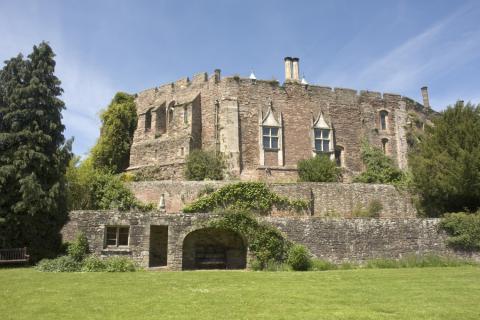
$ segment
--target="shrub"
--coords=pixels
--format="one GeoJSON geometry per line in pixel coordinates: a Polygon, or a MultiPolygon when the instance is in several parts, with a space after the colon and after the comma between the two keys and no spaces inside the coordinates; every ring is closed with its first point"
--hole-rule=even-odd
{"type": "Polygon", "coordinates": [[[375,199],[375,200],[370,201],[365,209],[360,206],[362,205],[357,204],[353,210],[352,213],[352,217],[365,218],[379,218],[380,214],[383,209],[383,205],[380,201],[375,199]]]}
{"type": "Polygon", "coordinates": [[[96,256],[91,255],[87,257],[86,257],[82,264],[82,266],[81,271],[86,272],[101,272],[106,271],[106,261],[96,256]]]}
{"type": "Polygon", "coordinates": [[[440,227],[446,231],[449,236],[447,240],[447,244],[458,249],[471,250],[480,250],[480,210],[476,213],[467,213],[463,212],[446,214],[440,223],[440,227]]]}
{"type": "Polygon", "coordinates": [[[262,214],[269,214],[274,206],[279,209],[291,209],[299,211],[308,209],[308,203],[303,200],[291,200],[285,197],[280,196],[269,190],[267,186],[263,183],[257,182],[240,182],[227,185],[207,195],[200,198],[183,208],[183,212],[189,213],[202,212],[210,212],[219,209],[233,209],[243,211],[251,211],[262,214]]]}
{"type": "Polygon", "coordinates": [[[399,184],[402,184],[405,178],[405,174],[401,170],[396,167],[391,158],[385,155],[382,150],[372,146],[367,142],[363,141],[361,149],[361,157],[366,169],[366,170],[352,180],[355,182],[370,183],[399,184]]]}
{"type": "Polygon", "coordinates": [[[85,258],[88,253],[89,247],[87,238],[84,233],[79,233],[76,237],[76,239],[68,245],[67,251],[68,255],[69,256],[76,261],[80,262],[81,261],[85,258]]]}
{"type": "Polygon", "coordinates": [[[35,268],[40,271],[45,272],[76,272],[81,270],[81,262],[75,260],[70,256],[61,256],[54,259],[44,259],[39,262],[35,268]]]}
{"type": "Polygon", "coordinates": [[[125,257],[111,257],[105,260],[105,271],[110,272],[132,272],[136,271],[136,267],[134,262],[130,259],[125,257]]]}
{"type": "Polygon", "coordinates": [[[309,251],[307,250],[305,246],[296,244],[291,247],[288,252],[287,264],[291,266],[294,271],[304,271],[308,270],[311,266],[312,261],[311,260],[309,251]]]}
{"type": "Polygon", "coordinates": [[[225,163],[222,156],[218,153],[201,150],[194,150],[188,155],[186,159],[185,176],[187,180],[194,180],[198,181],[205,180],[223,180],[223,171],[226,167],[225,163]]]}
{"type": "Polygon", "coordinates": [[[330,160],[327,155],[317,155],[313,158],[299,161],[297,166],[298,168],[298,173],[301,181],[312,182],[339,182],[341,175],[341,169],[337,167],[335,162],[330,160]]]}
{"type": "Polygon", "coordinates": [[[312,259],[311,264],[310,270],[313,271],[318,271],[335,270],[338,268],[336,264],[333,263],[326,260],[318,259],[312,259]]]}
{"type": "Polygon", "coordinates": [[[406,257],[399,259],[376,259],[370,260],[365,264],[365,268],[412,268],[435,267],[454,267],[468,265],[479,265],[475,262],[470,260],[455,258],[457,257],[442,256],[431,254],[427,254],[425,255],[410,255],[406,257]]]}

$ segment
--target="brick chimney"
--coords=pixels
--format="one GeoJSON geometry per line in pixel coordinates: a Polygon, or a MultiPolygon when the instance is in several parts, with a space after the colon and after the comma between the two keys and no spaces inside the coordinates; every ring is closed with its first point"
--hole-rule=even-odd
{"type": "Polygon", "coordinates": [[[285,81],[289,81],[292,80],[292,58],[290,57],[286,57],[284,58],[285,68],[285,81]]]}
{"type": "Polygon", "coordinates": [[[296,58],[292,58],[293,65],[292,76],[292,80],[297,82],[300,81],[299,76],[299,58],[295,57],[296,58]]]}
{"type": "Polygon", "coordinates": [[[421,88],[421,91],[423,100],[423,104],[426,110],[430,108],[428,92],[428,88],[429,87],[425,86],[421,88]]]}

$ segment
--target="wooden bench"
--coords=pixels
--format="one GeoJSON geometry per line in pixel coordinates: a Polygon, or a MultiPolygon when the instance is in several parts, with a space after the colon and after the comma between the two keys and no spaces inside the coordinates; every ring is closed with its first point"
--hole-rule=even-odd
{"type": "Polygon", "coordinates": [[[0,264],[17,263],[24,263],[28,262],[30,257],[27,253],[27,248],[13,248],[11,249],[0,249],[0,264]]]}

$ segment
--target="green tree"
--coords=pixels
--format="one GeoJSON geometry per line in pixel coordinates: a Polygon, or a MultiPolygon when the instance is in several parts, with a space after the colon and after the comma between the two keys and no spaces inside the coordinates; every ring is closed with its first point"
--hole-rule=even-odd
{"type": "Polygon", "coordinates": [[[54,53],[47,43],[43,43],[33,47],[33,51],[26,60],[20,55],[7,61],[0,75],[0,124],[0,219],[4,222],[0,225],[1,245],[8,247],[18,247],[27,246],[33,259],[54,255],[61,245],[61,238],[59,232],[68,217],[64,176],[71,153],[71,142],[65,143],[61,113],[65,105],[59,98],[62,92],[59,79],[54,75],[55,66],[54,53]]]}
{"type": "Polygon", "coordinates": [[[452,107],[450,106],[438,117],[433,120],[433,127],[425,127],[425,133],[416,153],[411,155],[409,163],[412,171],[414,184],[420,195],[425,214],[429,216],[439,216],[446,212],[475,211],[480,207],[480,106],[475,106],[469,103],[465,105],[459,102],[452,107]]]}
{"type": "Polygon", "coordinates": [[[136,105],[135,107],[134,97],[126,93],[118,92],[114,97],[107,109],[101,113],[101,119],[102,125],[99,139],[91,152],[93,163],[96,168],[106,170],[115,173],[119,173],[125,170],[129,166],[130,149],[133,139],[134,132],[136,128],[137,122],[136,105]]]}
{"type": "Polygon", "coordinates": [[[379,149],[370,145],[368,142],[364,141],[361,148],[361,157],[366,169],[359,175],[353,178],[354,182],[371,183],[396,184],[401,182],[406,178],[404,173],[396,167],[391,158],[387,156],[379,149]]]}
{"type": "Polygon", "coordinates": [[[336,182],[340,180],[341,174],[341,169],[337,167],[335,162],[330,160],[327,155],[317,155],[313,158],[298,161],[298,170],[299,176],[301,181],[314,182],[336,182]]]}

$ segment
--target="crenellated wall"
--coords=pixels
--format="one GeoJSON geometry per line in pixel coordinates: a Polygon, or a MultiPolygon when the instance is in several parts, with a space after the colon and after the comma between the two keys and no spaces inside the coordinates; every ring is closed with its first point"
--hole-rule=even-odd
{"type": "MultiPolygon", "coordinates": [[[[479,254],[451,250],[445,244],[446,234],[438,229],[439,219],[338,219],[314,217],[264,217],[260,220],[276,227],[290,240],[307,246],[314,256],[337,263],[344,262],[364,262],[369,259],[382,258],[400,258],[408,255],[423,254],[452,255],[480,260],[479,254]]],[[[184,244],[184,240],[191,232],[209,227],[207,223],[218,216],[211,214],[166,214],[162,212],[75,211],[70,213],[70,220],[62,231],[64,241],[72,241],[78,232],[84,232],[88,239],[90,251],[96,255],[105,257],[115,255],[121,255],[130,257],[143,267],[149,267],[152,255],[158,252],[157,242],[152,240],[155,236],[153,230],[158,230],[159,227],[167,233],[164,253],[167,257],[166,268],[172,270],[181,270],[184,244]],[[126,226],[130,228],[129,245],[121,248],[110,248],[105,245],[105,228],[109,226],[126,226]]]]}
{"type": "MultiPolygon", "coordinates": [[[[351,184],[339,183],[269,183],[268,185],[275,193],[294,199],[303,199],[311,203],[311,210],[304,214],[316,216],[345,217],[351,217],[353,210],[365,208],[374,201],[379,202],[382,207],[379,217],[386,218],[416,217],[416,211],[410,194],[396,189],[394,186],[388,185],[355,183],[351,184]]],[[[198,181],[147,181],[145,182],[133,182],[128,185],[132,191],[139,200],[148,203],[158,204],[163,194],[165,204],[165,209],[167,213],[179,212],[187,204],[192,202],[207,191],[215,190],[231,182],[225,181],[212,181],[208,182],[198,181]]],[[[293,214],[277,212],[277,214],[293,214]]]]}
{"type": "MultiPolygon", "coordinates": [[[[411,126],[411,113],[423,121],[427,121],[429,111],[410,99],[393,94],[348,89],[306,85],[296,82],[287,82],[281,85],[276,81],[255,80],[232,77],[220,78],[219,74],[209,77],[204,72],[190,79],[186,78],[172,83],[138,93],[136,100],[139,120],[132,147],[130,169],[135,171],[145,167],[159,166],[174,163],[183,165],[185,157],[191,149],[199,148],[222,151],[226,156],[228,165],[228,178],[234,179],[276,181],[297,181],[297,161],[313,157],[312,124],[321,114],[333,130],[332,153],[335,148],[343,151],[342,164],[345,180],[349,181],[352,175],[364,169],[359,153],[363,138],[382,149],[382,140],[386,140],[386,152],[402,169],[407,166],[406,155],[408,147],[405,127],[411,126]],[[270,111],[281,126],[281,149],[262,153],[261,118],[270,111]],[[155,132],[156,128],[145,133],[145,122],[146,112],[159,110],[168,114],[170,107],[173,111],[173,120],[168,125],[165,133],[155,132]],[[388,112],[386,129],[382,130],[380,123],[380,111],[388,112]],[[183,109],[186,105],[192,119],[187,123],[183,122],[183,109]]],[[[181,174],[174,179],[182,179],[181,174]]]]}

